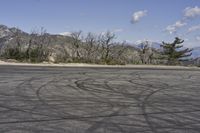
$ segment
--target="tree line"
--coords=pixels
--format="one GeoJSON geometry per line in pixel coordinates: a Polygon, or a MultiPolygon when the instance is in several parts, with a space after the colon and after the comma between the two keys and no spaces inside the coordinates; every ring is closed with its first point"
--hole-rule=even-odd
{"type": "Polygon", "coordinates": [[[136,48],[130,45],[125,42],[115,42],[116,36],[114,33],[107,31],[106,33],[97,35],[98,34],[90,33],[84,36],[82,31],[75,32],[71,33],[68,44],[62,43],[59,47],[55,47],[52,43],[54,41],[52,35],[48,34],[44,28],[41,28],[40,31],[34,31],[26,36],[22,36],[21,31],[17,30],[13,35],[13,40],[12,38],[11,43],[4,46],[0,56],[5,59],[14,59],[19,61],[28,62],[42,62],[52,60],[56,63],[62,62],[67,63],[84,63],[107,64],[121,64],[119,65],[128,64],[166,64],[170,65],[179,64],[180,60],[187,57],[191,56],[191,49],[183,49],[183,45],[181,45],[184,41],[177,37],[175,39],[172,43],[168,43],[162,42],[161,50],[156,50],[150,47],[149,42],[145,41],[141,44],[140,48],[136,48]]]}

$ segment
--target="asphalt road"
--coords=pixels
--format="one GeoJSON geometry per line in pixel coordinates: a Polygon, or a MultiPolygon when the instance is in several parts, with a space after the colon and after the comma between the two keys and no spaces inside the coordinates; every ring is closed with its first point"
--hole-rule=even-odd
{"type": "Polygon", "coordinates": [[[167,70],[157,69],[105,68],[72,68],[50,67],[38,67],[6,66],[0,66],[0,133],[200,133],[200,71],[194,70],[167,70]]]}

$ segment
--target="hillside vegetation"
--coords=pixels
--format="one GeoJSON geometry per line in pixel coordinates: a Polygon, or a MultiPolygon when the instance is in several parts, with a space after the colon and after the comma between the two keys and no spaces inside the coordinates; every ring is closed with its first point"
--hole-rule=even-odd
{"type": "MultiPolygon", "coordinates": [[[[107,31],[106,33],[97,35],[98,34],[90,33],[86,34],[84,37],[82,31],[74,32],[69,36],[57,35],[52,35],[46,32],[46,31],[43,27],[38,31],[34,31],[29,34],[24,32],[19,29],[15,28],[9,28],[1,24],[0,29],[0,57],[4,60],[9,59],[13,59],[22,62],[32,62],[36,63],[41,62],[66,63],[82,63],[105,64],[111,64],[113,65],[118,64],[122,65],[127,64],[171,64],[175,65],[177,64],[181,64],[182,60],[180,58],[184,56],[173,56],[173,59],[168,57],[172,57],[166,51],[167,46],[163,47],[163,49],[156,49],[150,46],[150,42],[146,41],[140,44],[140,46],[138,47],[129,44],[125,42],[116,42],[116,36],[114,33],[107,31]]],[[[182,55],[186,55],[190,56],[190,51],[188,48],[186,51],[182,51],[182,55]]],[[[171,54],[177,51],[180,46],[176,45],[171,54]]]]}

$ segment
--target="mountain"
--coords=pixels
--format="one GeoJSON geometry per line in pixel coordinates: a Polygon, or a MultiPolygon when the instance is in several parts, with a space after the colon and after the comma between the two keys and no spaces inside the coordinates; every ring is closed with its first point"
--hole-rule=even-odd
{"type": "Polygon", "coordinates": [[[194,47],[192,52],[192,56],[190,57],[195,58],[196,58],[200,57],[200,47],[194,47]]]}
{"type": "MultiPolygon", "coordinates": [[[[155,42],[149,42],[148,45],[148,47],[153,48],[158,50],[159,49],[163,49],[161,47],[161,43],[155,42]]],[[[143,43],[140,43],[135,45],[137,48],[142,48],[144,44],[143,43]]]]}
{"type": "MultiPolygon", "coordinates": [[[[80,60],[80,58],[82,62],[89,62],[87,61],[98,63],[104,63],[105,59],[102,59],[102,56],[106,49],[102,49],[101,45],[97,44],[93,44],[93,46],[85,45],[85,42],[78,41],[68,35],[66,37],[66,33],[62,35],[48,34],[50,33],[41,34],[37,32],[32,34],[26,33],[19,29],[15,28],[10,28],[4,25],[0,25],[0,59],[14,59],[22,61],[41,62],[39,61],[62,62],[76,62],[80,60]],[[73,45],[75,40],[76,42],[78,46],[73,45]],[[88,55],[89,54],[92,56],[88,57],[88,55]],[[95,50],[96,51],[90,51],[95,50]]],[[[130,63],[139,63],[140,61],[139,49],[132,46],[120,46],[122,45],[117,43],[109,47],[109,63],[121,63],[125,62],[130,63]]]]}
{"type": "Polygon", "coordinates": [[[0,25],[0,38],[10,38],[14,36],[15,36],[16,33],[27,35],[29,34],[21,30],[14,27],[10,28],[4,25],[0,25]]]}
{"type": "Polygon", "coordinates": [[[13,34],[14,36],[13,30],[9,29],[7,26],[1,25],[0,26],[0,48],[2,48],[4,44],[5,44],[11,39],[12,39],[13,34]]]}
{"type": "MultiPolygon", "coordinates": [[[[27,44],[28,44],[31,36],[31,34],[25,32],[19,29],[14,27],[10,28],[4,25],[0,25],[0,47],[1,49],[2,45],[5,45],[13,42],[11,41],[13,40],[17,37],[15,36],[20,36],[23,40],[24,42],[22,43],[27,44]]],[[[71,37],[67,36],[59,35],[54,35],[47,33],[45,33],[46,37],[50,40],[50,45],[55,45],[59,44],[60,45],[66,42],[70,42],[71,41],[71,37]]],[[[37,35],[36,37],[38,37],[37,35]]]]}
{"type": "Polygon", "coordinates": [[[13,34],[13,30],[12,30],[6,26],[4,25],[0,25],[0,38],[9,37],[7,36],[12,36],[13,34]]]}
{"type": "Polygon", "coordinates": [[[12,27],[14,28],[10,28],[4,25],[0,25],[0,48],[1,48],[5,45],[12,41],[12,38],[13,40],[16,36],[16,34],[17,34],[24,38],[26,38],[30,35],[27,33],[22,31],[22,30],[12,27]]]}

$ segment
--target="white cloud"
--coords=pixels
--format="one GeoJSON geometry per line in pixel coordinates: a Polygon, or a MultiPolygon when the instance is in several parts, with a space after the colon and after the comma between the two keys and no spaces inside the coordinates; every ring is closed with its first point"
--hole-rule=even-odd
{"type": "Polygon", "coordinates": [[[142,10],[144,11],[138,11],[133,13],[131,22],[134,23],[138,23],[136,22],[140,21],[141,18],[147,15],[147,10],[142,10]]]}
{"type": "Polygon", "coordinates": [[[117,28],[115,29],[109,30],[111,29],[106,29],[102,31],[98,34],[103,35],[104,35],[108,32],[112,33],[113,34],[119,33],[124,31],[125,30],[121,28],[117,28]]]}
{"type": "Polygon", "coordinates": [[[194,8],[190,7],[185,8],[184,12],[184,16],[187,18],[194,18],[200,16],[200,8],[197,6],[193,7],[194,8]]]}
{"type": "Polygon", "coordinates": [[[113,32],[115,33],[121,32],[125,31],[121,28],[117,29],[114,29],[113,32]]]}
{"type": "Polygon", "coordinates": [[[191,27],[188,29],[188,32],[192,32],[195,31],[200,30],[200,25],[196,25],[191,27]]]}
{"type": "Polygon", "coordinates": [[[186,23],[181,21],[177,21],[175,24],[167,26],[165,30],[166,31],[170,33],[170,34],[174,33],[179,29],[184,26],[188,24],[186,23]]]}
{"type": "Polygon", "coordinates": [[[71,32],[62,32],[64,33],[59,33],[59,35],[67,36],[71,36],[71,32]]]}
{"type": "Polygon", "coordinates": [[[190,39],[186,38],[185,37],[184,41],[190,41],[190,39]]]}
{"type": "Polygon", "coordinates": [[[196,40],[199,41],[200,41],[200,36],[196,36],[196,40]]]}
{"type": "MultiPolygon", "coordinates": [[[[186,7],[183,12],[184,12],[184,16],[180,19],[182,20],[177,21],[175,24],[167,26],[165,30],[166,31],[170,33],[171,34],[176,33],[178,29],[179,29],[187,25],[186,20],[198,17],[199,15],[200,17],[200,7],[196,6],[194,7],[186,7]]],[[[196,25],[198,26],[193,26],[189,28],[186,34],[197,30],[200,30],[200,25],[196,25]]]]}
{"type": "Polygon", "coordinates": [[[137,45],[142,43],[143,42],[145,41],[143,40],[138,40],[135,42],[137,45]]]}

